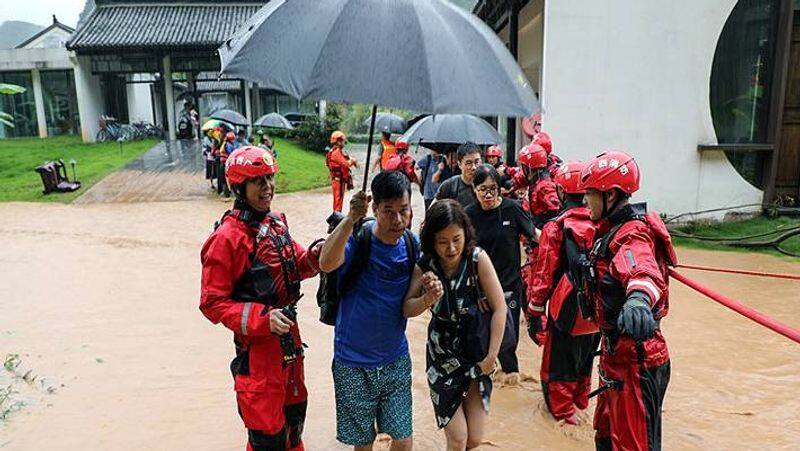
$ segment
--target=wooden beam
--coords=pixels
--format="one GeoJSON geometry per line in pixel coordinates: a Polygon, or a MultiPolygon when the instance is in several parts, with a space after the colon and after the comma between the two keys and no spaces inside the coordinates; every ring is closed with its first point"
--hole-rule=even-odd
{"type": "Polygon", "coordinates": [[[775,60],[771,90],[771,96],[767,139],[774,144],[774,150],[771,154],[767,165],[768,169],[763,201],[764,206],[771,204],[775,200],[776,190],[776,182],[780,157],[780,151],[783,128],[783,116],[788,75],[792,28],[794,9],[793,0],[780,0],[775,60]]]}
{"type": "Polygon", "coordinates": [[[725,151],[743,153],[765,153],[772,154],[774,153],[775,145],[766,143],[760,144],[754,144],[746,143],[744,144],[700,144],[697,148],[698,152],[702,153],[716,151],[725,151]]]}

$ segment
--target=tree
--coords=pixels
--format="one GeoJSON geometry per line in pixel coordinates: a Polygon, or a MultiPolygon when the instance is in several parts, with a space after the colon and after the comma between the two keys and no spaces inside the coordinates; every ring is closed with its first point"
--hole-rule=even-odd
{"type": "MultiPolygon", "coordinates": [[[[0,94],[7,95],[12,95],[26,92],[26,88],[19,86],[10,84],[0,83],[0,94]]],[[[13,116],[10,114],[0,110],[0,124],[10,127],[14,128],[13,120],[13,116]]]]}

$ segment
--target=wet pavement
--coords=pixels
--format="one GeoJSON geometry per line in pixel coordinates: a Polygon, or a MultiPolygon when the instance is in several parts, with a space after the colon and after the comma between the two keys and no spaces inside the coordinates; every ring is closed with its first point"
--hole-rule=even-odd
{"type": "Polygon", "coordinates": [[[205,160],[202,154],[202,143],[198,140],[182,140],[178,141],[161,141],[141,157],[125,166],[124,170],[129,170],[155,172],[172,172],[179,171],[183,172],[204,173],[205,167],[205,160]]]}
{"type": "Polygon", "coordinates": [[[213,194],[210,183],[205,180],[205,158],[202,153],[202,145],[200,141],[188,140],[160,142],[142,156],[128,164],[121,170],[111,174],[93,186],[73,202],[79,204],[125,202],[142,202],[204,199],[213,194]]]}

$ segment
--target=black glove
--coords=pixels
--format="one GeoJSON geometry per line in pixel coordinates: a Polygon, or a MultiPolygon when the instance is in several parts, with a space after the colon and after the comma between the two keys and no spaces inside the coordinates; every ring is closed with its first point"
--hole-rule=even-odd
{"type": "Polygon", "coordinates": [[[541,315],[528,315],[526,318],[528,335],[536,345],[541,346],[544,344],[545,333],[547,326],[547,316],[543,314],[541,315]]]}
{"type": "Polygon", "coordinates": [[[630,335],[635,341],[642,341],[650,338],[655,334],[656,323],[650,307],[650,297],[641,291],[634,291],[628,297],[618,318],[617,325],[621,332],[630,335]]]}

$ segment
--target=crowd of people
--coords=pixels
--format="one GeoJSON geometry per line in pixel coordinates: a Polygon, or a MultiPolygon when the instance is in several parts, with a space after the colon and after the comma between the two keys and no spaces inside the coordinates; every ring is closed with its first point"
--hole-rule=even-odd
{"type": "Polygon", "coordinates": [[[369,193],[360,191],[352,195],[347,213],[343,213],[344,193],[353,187],[351,170],[359,164],[345,152],[346,134],[333,132],[326,160],[334,192],[329,234],[304,248],[290,237],[286,218],[272,209],[277,165],[270,151],[247,146],[232,151],[225,162],[225,173],[236,200],[203,247],[201,310],[213,323],[222,323],[234,332],[237,353],[231,365],[240,414],[248,431],[248,450],[301,449],[307,394],[303,379],[303,349],[295,316],[301,281],[319,273],[338,284],[326,286],[325,308],[333,309],[335,320],[332,371],[336,404],[337,440],[358,450],[370,450],[379,432],[391,436],[391,450],[412,450],[411,362],[405,330],[408,318],[429,314],[425,369],[437,425],[444,431],[449,451],[479,448],[489,410],[494,376],[502,373],[507,384],[521,379],[517,351],[522,321],[534,343],[543,348],[540,376],[546,407],[555,420],[576,426],[592,395],[598,395],[593,421],[596,449],[660,450],[661,446],[661,407],[670,377],[669,352],[659,324],[669,311],[667,267],[677,262],[670,238],[659,215],[629,199],[640,187],[640,169],[632,155],[610,150],[588,160],[563,162],[554,153],[551,137],[539,130],[517,154],[518,167],[503,163],[500,147],[483,148],[471,143],[436,148],[416,162],[408,154],[408,144],[384,135],[369,193]],[[416,183],[424,198],[425,208],[419,234],[412,232],[412,186],[416,183]],[[591,394],[594,359],[599,354],[599,388],[591,394]]]}
{"type": "Polygon", "coordinates": [[[229,156],[237,149],[248,146],[254,146],[264,149],[277,159],[278,151],[274,147],[273,140],[265,130],[257,130],[254,135],[248,137],[246,128],[237,128],[232,125],[218,121],[218,124],[204,132],[203,143],[203,154],[206,160],[205,171],[205,177],[210,183],[212,188],[220,195],[229,198],[231,194],[231,189],[226,179],[225,164],[229,156]]]}

